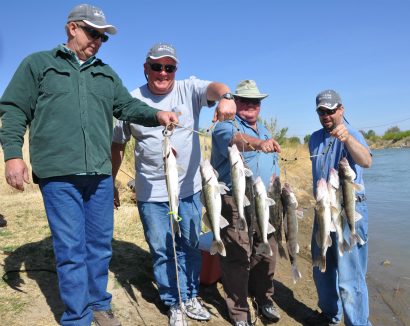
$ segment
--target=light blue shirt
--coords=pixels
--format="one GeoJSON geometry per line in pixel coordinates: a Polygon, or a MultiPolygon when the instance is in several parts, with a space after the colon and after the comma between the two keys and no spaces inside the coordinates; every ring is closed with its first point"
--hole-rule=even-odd
{"type": "MultiPolygon", "coordinates": [[[[230,164],[228,152],[229,143],[234,135],[237,131],[236,126],[232,126],[232,121],[227,121],[223,122],[218,122],[213,132],[212,139],[211,166],[219,173],[219,177],[218,181],[223,182],[231,189],[230,164]]],[[[270,176],[274,173],[280,176],[280,170],[277,159],[277,155],[273,153],[266,154],[262,152],[258,153],[254,151],[243,152],[241,147],[239,144],[238,149],[244,157],[246,164],[252,169],[254,180],[259,174],[267,189],[269,188],[270,176]]],[[[236,115],[235,120],[241,133],[264,140],[271,139],[272,137],[264,125],[257,122],[257,126],[258,132],[250,126],[247,122],[236,115]]]]}
{"type": "MultiPolygon", "coordinates": [[[[337,138],[334,138],[332,145],[327,151],[324,156],[320,156],[311,158],[312,163],[313,185],[313,193],[316,198],[316,191],[317,181],[324,177],[327,182],[331,167],[332,167],[338,170],[338,162],[342,160],[345,156],[348,161],[351,168],[355,171],[356,175],[355,183],[360,184],[364,186],[363,178],[363,168],[355,163],[347,147],[344,143],[339,142],[337,138]],[[322,169],[322,163],[323,165],[323,172],[322,169]]],[[[309,140],[309,147],[310,155],[317,155],[322,153],[330,143],[332,136],[323,128],[312,134],[309,140]]],[[[346,122],[344,122],[350,135],[354,137],[357,141],[366,147],[369,151],[372,154],[362,134],[346,122]]],[[[365,189],[359,193],[356,193],[357,196],[365,194],[365,189]]]]}

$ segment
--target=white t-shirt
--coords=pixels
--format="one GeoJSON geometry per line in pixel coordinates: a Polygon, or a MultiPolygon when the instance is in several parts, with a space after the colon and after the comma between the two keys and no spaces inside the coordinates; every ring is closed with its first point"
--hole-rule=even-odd
{"type": "MultiPolygon", "coordinates": [[[[164,169],[155,170],[163,161],[162,156],[163,126],[157,127],[145,127],[132,123],[117,120],[114,127],[113,136],[113,142],[120,143],[127,143],[132,135],[136,139],[135,152],[135,166],[136,172],[135,183],[136,200],[144,202],[168,202],[168,197],[164,169]]],[[[200,109],[204,106],[212,107],[216,103],[207,101],[206,95],[207,87],[212,82],[199,80],[191,76],[189,80],[175,81],[173,90],[165,95],[153,95],[145,85],[133,91],[131,95],[153,107],[165,111],[173,111],[177,113],[180,125],[191,129],[198,130],[200,109]]],[[[199,138],[198,134],[183,128],[176,127],[170,139],[178,153],[177,164],[184,168],[186,174],[179,174],[179,185],[180,193],[179,198],[185,198],[194,194],[201,189],[201,179],[199,169],[199,164],[202,160],[199,138]]]]}

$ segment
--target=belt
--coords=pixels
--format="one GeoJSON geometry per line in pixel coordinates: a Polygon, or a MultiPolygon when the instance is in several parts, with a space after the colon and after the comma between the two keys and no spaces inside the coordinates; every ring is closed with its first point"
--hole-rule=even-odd
{"type": "Polygon", "coordinates": [[[363,196],[356,196],[356,202],[361,202],[366,201],[367,197],[366,199],[365,195],[361,195],[363,196]]]}

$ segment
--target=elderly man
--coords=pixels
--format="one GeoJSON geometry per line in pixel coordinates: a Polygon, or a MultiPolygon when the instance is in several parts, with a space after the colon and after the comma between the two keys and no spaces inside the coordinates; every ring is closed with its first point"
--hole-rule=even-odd
{"type": "MultiPolygon", "coordinates": [[[[273,280],[276,263],[276,259],[278,248],[273,233],[268,235],[268,240],[273,252],[273,256],[264,253],[260,255],[256,254],[256,250],[262,241],[260,236],[254,233],[253,238],[253,245],[250,249],[250,240],[247,232],[243,230],[235,231],[238,215],[238,211],[232,199],[232,192],[222,196],[222,216],[228,220],[229,225],[221,230],[221,237],[226,249],[226,257],[219,256],[226,302],[232,322],[237,326],[248,326],[252,325],[247,298],[248,293],[254,297],[263,315],[271,321],[279,321],[280,315],[274,305],[271,297],[274,293],[273,280]]],[[[271,136],[265,126],[257,121],[261,107],[261,100],[269,96],[260,93],[255,82],[251,80],[244,80],[238,83],[234,96],[237,109],[235,120],[246,143],[244,143],[239,132],[234,133],[231,122],[219,123],[215,128],[212,138],[212,145],[211,164],[219,174],[219,180],[231,188],[230,162],[227,148],[236,144],[239,150],[244,151],[243,155],[246,163],[251,169],[255,178],[259,174],[267,190],[269,185],[273,161],[277,169],[275,173],[280,174],[279,166],[273,151],[281,152],[281,147],[271,136]],[[257,150],[261,150],[264,154],[258,155],[247,143],[257,150]]]]}
{"type": "MultiPolygon", "coordinates": [[[[364,240],[364,244],[351,245],[351,253],[345,252],[341,258],[338,253],[338,243],[336,233],[331,232],[332,244],[326,254],[326,270],[323,274],[317,267],[312,270],[319,298],[318,305],[322,313],[317,312],[307,319],[308,325],[339,325],[344,312],[344,322],[346,326],[358,325],[371,325],[368,319],[369,313],[368,292],[365,277],[367,266],[368,248],[367,244],[368,214],[364,190],[356,194],[356,211],[363,217],[355,223],[355,228],[360,237],[364,240]]],[[[323,178],[328,179],[331,167],[338,169],[338,163],[345,157],[356,174],[355,183],[363,185],[363,169],[372,166],[372,154],[362,134],[343,120],[344,109],[340,95],[332,90],[327,90],[318,94],[316,98],[316,110],[323,128],[313,133],[309,140],[310,155],[317,155],[323,153],[334,136],[332,147],[324,156],[312,157],[313,188],[315,197],[317,181],[323,178]]],[[[317,244],[315,237],[318,227],[317,220],[315,216],[311,247],[313,261],[320,254],[321,250],[317,244]]],[[[349,227],[347,222],[344,231],[344,238],[349,242],[349,227]]]]}
{"type": "Polygon", "coordinates": [[[24,191],[23,180],[29,184],[27,165],[22,160],[22,148],[26,125],[30,126],[30,155],[34,180],[40,186],[53,239],[61,297],[67,307],[61,319],[62,325],[90,325],[94,319],[99,326],[117,326],[121,323],[114,317],[110,308],[111,294],[106,292],[108,277],[108,267],[112,254],[111,243],[113,232],[112,184],[110,154],[113,116],[147,126],[167,125],[171,121],[179,121],[175,113],[157,110],[130,96],[117,74],[106,64],[95,57],[102,43],[107,41],[108,37],[104,32],[114,35],[117,31],[114,26],[107,24],[101,9],[88,5],[78,5],[69,13],[66,26],[68,41],[51,50],[30,54],[19,66],[0,101],[0,115],[2,122],[0,136],[6,163],[5,171],[7,182],[13,187],[24,191]]]}
{"type": "MultiPolygon", "coordinates": [[[[179,301],[170,219],[167,188],[163,169],[156,169],[162,162],[161,144],[164,138],[161,128],[146,128],[130,123],[117,120],[114,129],[112,148],[112,163],[114,180],[120,166],[126,144],[132,136],[136,139],[135,154],[135,163],[136,173],[135,186],[137,203],[146,238],[150,248],[156,281],[161,299],[170,307],[168,314],[170,318],[169,325],[187,325],[185,313],[182,317],[179,301]]],[[[194,77],[176,82],[175,77],[178,62],[176,49],[168,43],[157,43],[148,52],[144,66],[144,71],[148,82],[130,94],[156,108],[177,112],[181,125],[197,131],[201,107],[206,106],[211,107],[219,100],[213,121],[231,119],[235,117],[236,107],[230,90],[225,84],[199,80],[194,77]]],[[[199,135],[189,130],[177,127],[171,138],[178,154],[177,164],[185,170],[185,174],[179,174],[179,204],[178,213],[181,218],[180,222],[181,236],[175,235],[176,254],[178,258],[178,275],[183,309],[190,318],[207,321],[211,317],[197,298],[201,265],[201,255],[198,247],[201,228],[202,204],[200,200],[201,180],[199,169],[201,158],[199,135]]],[[[116,194],[114,205],[119,206],[119,199],[116,194]]]]}

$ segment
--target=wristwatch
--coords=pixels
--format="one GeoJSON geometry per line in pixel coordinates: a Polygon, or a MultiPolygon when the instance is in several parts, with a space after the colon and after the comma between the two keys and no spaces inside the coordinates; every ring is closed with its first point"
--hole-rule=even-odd
{"type": "Polygon", "coordinates": [[[221,100],[222,98],[234,100],[234,97],[232,93],[227,93],[223,94],[220,98],[221,100]]]}

